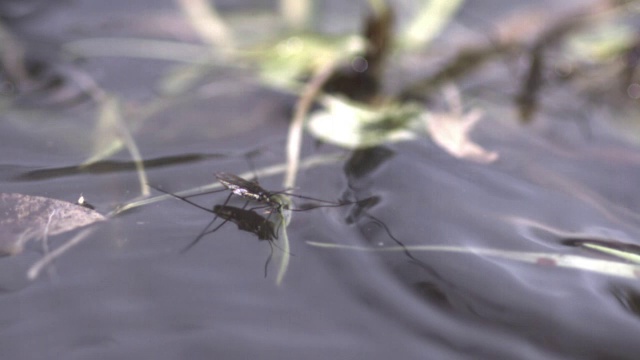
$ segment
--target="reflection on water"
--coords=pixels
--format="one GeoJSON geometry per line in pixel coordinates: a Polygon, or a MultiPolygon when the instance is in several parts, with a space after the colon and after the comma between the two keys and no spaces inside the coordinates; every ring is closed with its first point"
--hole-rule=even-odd
{"type": "Polygon", "coordinates": [[[640,294],[636,289],[620,286],[612,286],[611,291],[612,295],[618,300],[621,306],[632,314],[636,316],[636,317],[640,315],[640,294]]]}

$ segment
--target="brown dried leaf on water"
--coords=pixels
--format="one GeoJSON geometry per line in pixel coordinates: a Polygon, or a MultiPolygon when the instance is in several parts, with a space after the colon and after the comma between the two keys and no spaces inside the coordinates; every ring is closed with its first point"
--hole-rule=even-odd
{"type": "Polygon", "coordinates": [[[454,86],[445,88],[445,94],[446,100],[450,108],[450,112],[431,112],[426,121],[427,130],[434,142],[455,157],[462,158],[482,163],[489,163],[498,159],[498,153],[486,150],[474,142],[470,138],[470,132],[483,115],[480,109],[472,109],[469,113],[464,113],[461,103],[459,91],[454,86]]]}
{"type": "Polygon", "coordinates": [[[22,252],[25,244],[28,240],[43,238],[63,233],[100,221],[105,220],[104,216],[97,212],[80,205],[50,198],[13,193],[0,193],[0,255],[14,255],[22,252]]]}

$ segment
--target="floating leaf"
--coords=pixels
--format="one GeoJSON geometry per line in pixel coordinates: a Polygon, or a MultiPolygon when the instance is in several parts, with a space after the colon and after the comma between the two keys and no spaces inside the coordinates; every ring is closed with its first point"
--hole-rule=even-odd
{"type": "Polygon", "coordinates": [[[27,195],[15,193],[0,193],[0,255],[13,255],[22,252],[25,243],[32,239],[43,238],[63,233],[100,221],[105,220],[104,216],[97,212],[81,205],[44,197],[27,195]]]}
{"type": "Polygon", "coordinates": [[[403,141],[417,138],[416,132],[420,130],[420,120],[424,115],[424,111],[414,104],[390,104],[377,108],[331,96],[325,96],[322,100],[325,109],[312,114],[308,124],[309,131],[315,136],[324,141],[343,147],[352,149],[369,147],[388,142],[403,141]]]}
{"type": "Polygon", "coordinates": [[[482,116],[482,112],[478,109],[473,109],[469,112],[465,114],[462,109],[459,91],[455,87],[451,86],[445,89],[445,95],[451,111],[450,112],[432,113],[426,118],[426,126],[432,138],[437,144],[448,152],[454,157],[461,158],[483,163],[488,163],[497,160],[498,156],[496,152],[487,151],[471,140],[469,136],[471,131],[482,116]]]}

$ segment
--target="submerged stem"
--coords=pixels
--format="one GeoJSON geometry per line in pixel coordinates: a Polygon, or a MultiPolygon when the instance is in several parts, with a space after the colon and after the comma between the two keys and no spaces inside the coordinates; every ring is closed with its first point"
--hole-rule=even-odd
{"type": "Polygon", "coordinates": [[[282,205],[277,213],[280,231],[279,229],[278,239],[282,239],[281,253],[280,258],[280,264],[276,280],[276,285],[280,287],[286,274],[291,257],[289,240],[287,233],[287,227],[291,219],[291,211],[289,210],[292,203],[289,197],[285,195],[279,194],[272,197],[282,205]]]}

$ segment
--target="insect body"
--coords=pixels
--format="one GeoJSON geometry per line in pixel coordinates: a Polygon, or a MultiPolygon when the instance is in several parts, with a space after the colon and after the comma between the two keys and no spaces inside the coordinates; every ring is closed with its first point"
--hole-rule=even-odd
{"type": "Polygon", "coordinates": [[[226,188],[231,191],[232,194],[267,205],[277,211],[281,210],[283,204],[274,196],[278,194],[264,189],[256,182],[246,180],[236,175],[223,172],[217,172],[215,175],[219,182],[226,188]]]}

